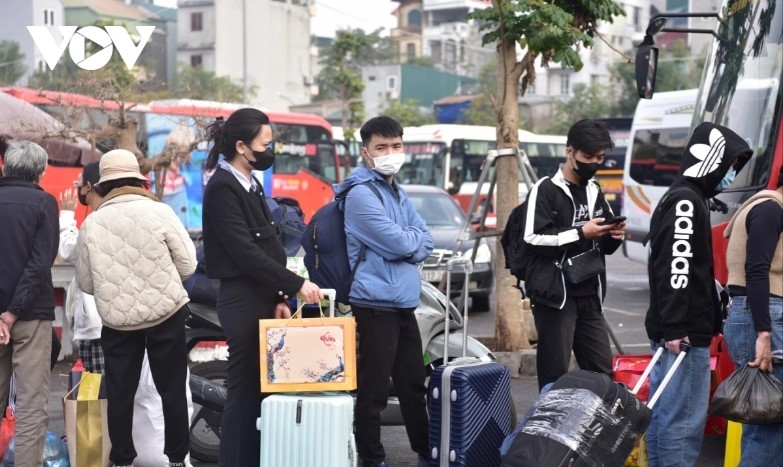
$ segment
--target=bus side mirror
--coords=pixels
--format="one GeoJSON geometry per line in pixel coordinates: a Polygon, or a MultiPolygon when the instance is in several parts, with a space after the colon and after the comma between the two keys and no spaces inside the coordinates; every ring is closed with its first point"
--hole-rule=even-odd
{"type": "Polygon", "coordinates": [[[646,39],[639,47],[636,56],[636,79],[637,89],[639,97],[646,99],[651,99],[654,93],[656,75],[658,58],[658,49],[652,45],[652,39],[648,44],[646,39]]]}

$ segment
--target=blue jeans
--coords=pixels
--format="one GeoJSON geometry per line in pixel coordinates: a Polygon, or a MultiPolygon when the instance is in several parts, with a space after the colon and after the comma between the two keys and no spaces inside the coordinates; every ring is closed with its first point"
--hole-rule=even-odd
{"type": "MultiPolygon", "coordinates": [[[[652,420],[647,432],[647,447],[650,467],[689,467],[695,465],[700,453],[708,409],[710,382],[710,347],[694,347],[688,353],[667,385],[652,410],[652,420]]],[[[654,394],[678,356],[665,349],[652,371],[650,382],[650,398],[654,394]]],[[[651,342],[653,353],[659,348],[659,343],[651,342]]]]}
{"type": "MultiPolygon", "coordinates": [[[[773,467],[783,467],[783,424],[765,425],[753,425],[745,424],[743,428],[742,434],[740,467],[768,466],[773,467]]],[[[753,323],[753,319],[745,296],[735,296],[732,300],[728,318],[724,325],[724,337],[731,357],[737,366],[744,365],[755,359],[755,344],[757,336],[753,323]]],[[[783,351],[783,299],[770,297],[770,310],[772,329],[772,351],[783,351]]],[[[783,382],[783,364],[777,362],[773,367],[773,374],[783,382]]]]}

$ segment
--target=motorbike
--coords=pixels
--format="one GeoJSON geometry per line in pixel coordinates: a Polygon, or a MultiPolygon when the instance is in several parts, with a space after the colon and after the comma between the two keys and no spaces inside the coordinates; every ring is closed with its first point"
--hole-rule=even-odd
{"type": "MultiPolygon", "coordinates": [[[[218,462],[222,410],[226,399],[227,375],[227,361],[216,360],[196,364],[190,368],[191,375],[189,382],[194,405],[194,415],[190,428],[190,453],[193,458],[205,462],[218,462]]],[[[445,313],[449,312],[448,360],[462,356],[464,333],[463,319],[458,309],[438,288],[423,280],[421,286],[420,303],[415,312],[422,343],[423,360],[428,378],[433,369],[444,363],[443,358],[445,326],[445,313]]],[[[188,349],[192,349],[199,342],[225,340],[214,305],[190,302],[187,306],[189,310],[186,333],[188,349]]],[[[398,397],[390,380],[390,394],[386,408],[381,414],[382,425],[403,425],[398,397]]],[[[490,362],[495,360],[493,353],[476,339],[467,336],[466,356],[475,357],[483,361],[490,362]]]]}

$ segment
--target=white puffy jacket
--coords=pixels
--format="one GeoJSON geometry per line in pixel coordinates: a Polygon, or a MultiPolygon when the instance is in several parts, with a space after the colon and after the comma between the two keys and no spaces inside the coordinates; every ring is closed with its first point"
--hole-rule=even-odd
{"type": "Polygon", "coordinates": [[[105,326],[121,330],[133,330],[151,327],[164,321],[188,302],[188,296],[181,282],[194,273],[197,264],[195,248],[186,230],[172,209],[144,190],[124,186],[109,193],[97,210],[88,216],[83,223],[79,236],[79,255],[76,265],[76,272],[79,288],[95,297],[97,308],[105,326]]]}
{"type": "MultiPolygon", "coordinates": [[[[73,340],[91,340],[100,339],[102,324],[100,316],[97,311],[94,298],[90,295],[79,290],[75,275],[67,290],[65,306],[65,313],[68,321],[73,323],[73,340]]],[[[61,210],[59,219],[60,229],[59,254],[64,263],[74,264],[78,256],[78,230],[76,223],[74,211],[66,210],[61,210]]]]}

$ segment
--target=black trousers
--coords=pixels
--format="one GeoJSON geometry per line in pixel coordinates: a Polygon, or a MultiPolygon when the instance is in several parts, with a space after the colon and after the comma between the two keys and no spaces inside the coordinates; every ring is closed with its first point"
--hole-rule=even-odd
{"type": "Polygon", "coordinates": [[[255,466],[260,465],[260,437],[255,424],[260,414],[260,405],[262,398],[260,389],[259,319],[274,317],[274,308],[276,304],[260,296],[258,283],[244,279],[225,279],[221,281],[217,304],[218,316],[226,337],[228,346],[228,380],[227,401],[222,415],[219,466],[224,467],[255,466]]]}
{"type": "Polygon", "coordinates": [[[166,320],[150,328],[130,331],[117,330],[104,326],[101,332],[101,344],[104,353],[109,436],[112,444],[110,460],[119,465],[130,465],[137,455],[132,438],[133,410],[135,394],[139,383],[145,348],[147,352],[153,381],[161,398],[165,427],[164,453],[171,462],[183,462],[189,450],[189,421],[186,395],[187,355],[184,320],[186,311],[183,307],[166,320]]]}
{"type": "Polygon", "coordinates": [[[602,311],[600,300],[597,295],[593,297],[568,297],[563,310],[534,304],[533,313],[538,339],[536,358],[539,390],[549,383],[553,382],[568,371],[572,349],[580,369],[612,375],[612,356],[606,324],[602,311]]]}
{"type": "Polygon", "coordinates": [[[355,427],[358,456],[365,461],[376,461],[386,458],[381,439],[381,429],[380,414],[387,405],[389,394],[389,378],[392,378],[399,400],[402,415],[412,450],[422,455],[428,455],[428,437],[429,423],[426,405],[427,388],[424,384],[426,376],[424,367],[421,338],[413,311],[383,311],[351,305],[359,333],[358,385],[355,420],[355,427]]]}

